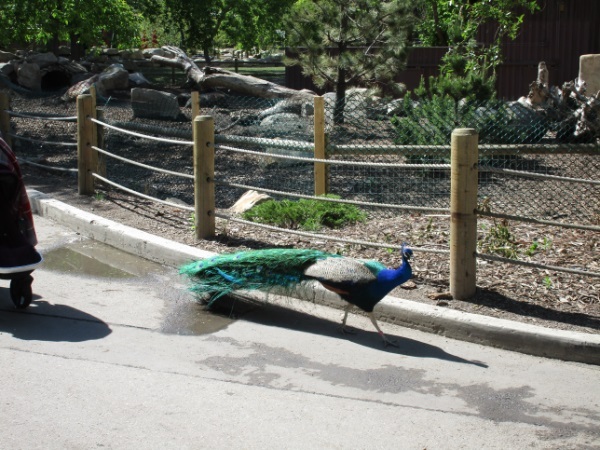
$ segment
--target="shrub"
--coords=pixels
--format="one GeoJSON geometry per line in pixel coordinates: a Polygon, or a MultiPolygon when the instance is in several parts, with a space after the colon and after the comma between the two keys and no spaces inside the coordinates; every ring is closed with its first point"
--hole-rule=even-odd
{"type": "MultiPolygon", "coordinates": [[[[366,220],[366,214],[354,205],[309,199],[294,201],[284,199],[280,201],[274,200],[269,200],[255,206],[243,214],[244,219],[256,222],[269,224],[284,228],[295,229],[301,229],[307,231],[317,231],[323,227],[338,228],[366,220]]],[[[326,195],[330,198],[340,198],[333,195],[326,195]]]]}

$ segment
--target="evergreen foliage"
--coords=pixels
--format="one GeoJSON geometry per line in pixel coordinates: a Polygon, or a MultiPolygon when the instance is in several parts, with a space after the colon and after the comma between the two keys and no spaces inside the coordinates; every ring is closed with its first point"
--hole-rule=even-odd
{"type": "Polygon", "coordinates": [[[360,85],[372,87],[385,87],[404,68],[408,41],[414,21],[412,10],[413,2],[405,0],[303,0],[296,3],[285,21],[289,46],[297,51],[298,57],[288,64],[300,64],[305,75],[312,77],[314,83],[320,87],[334,87],[338,98],[334,114],[335,123],[343,123],[344,102],[347,87],[360,85]]]}
{"type": "MultiPolygon", "coordinates": [[[[258,204],[243,214],[244,219],[261,223],[265,223],[284,228],[295,229],[300,229],[308,231],[317,231],[323,227],[338,228],[366,220],[366,214],[354,205],[310,199],[302,199],[295,201],[285,199],[280,201],[271,200],[258,204]]],[[[328,195],[329,198],[340,198],[333,195],[328,195]]]]}

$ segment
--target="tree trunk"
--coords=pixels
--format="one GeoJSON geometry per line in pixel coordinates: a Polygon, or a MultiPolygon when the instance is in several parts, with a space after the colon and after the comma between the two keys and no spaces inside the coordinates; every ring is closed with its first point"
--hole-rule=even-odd
{"type": "Polygon", "coordinates": [[[158,63],[173,67],[177,67],[184,71],[190,81],[201,89],[217,88],[230,90],[239,94],[244,95],[265,98],[291,98],[293,97],[301,99],[312,100],[316,94],[312,92],[305,90],[300,91],[288,88],[262,79],[208,66],[201,69],[179,48],[170,46],[164,46],[163,49],[175,56],[171,58],[154,55],[151,60],[158,63]]]}
{"type": "Polygon", "coordinates": [[[336,96],[334,108],[334,124],[344,124],[344,114],[346,99],[346,70],[342,67],[338,67],[338,71],[336,89],[336,96]]]}

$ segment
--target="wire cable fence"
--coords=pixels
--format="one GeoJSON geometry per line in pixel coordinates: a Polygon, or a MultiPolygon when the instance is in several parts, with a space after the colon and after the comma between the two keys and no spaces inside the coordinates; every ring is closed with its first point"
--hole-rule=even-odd
{"type": "MultiPolygon", "coordinates": [[[[474,127],[479,133],[478,215],[492,221],[479,230],[479,244],[485,243],[497,222],[509,220],[578,229],[584,232],[600,231],[600,155],[597,142],[579,142],[564,130],[515,104],[462,105],[406,100],[387,103],[351,93],[341,109],[338,103],[325,96],[323,110],[305,101],[249,98],[222,94],[200,102],[198,114],[213,116],[215,124],[215,208],[225,212],[248,188],[264,192],[276,198],[315,198],[319,190],[338,195],[339,199],[322,199],[342,203],[353,203],[388,218],[407,213],[432,213],[435,220],[445,221],[450,211],[451,176],[449,136],[455,127],[474,127]]],[[[102,130],[103,144],[92,148],[107,159],[105,172],[99,171],[93,177],[119,189],[189,211],[194,203],[192,135],[193,102],[180,105],[178,116],[169,120],[151,117],[152,110],[161,110],[161,105],[147,106],[145,113],[135,112],[127,102],[116,101],[103,106],[103,120],[91,119],[102,130]]],[[[11,136],[24,142],[35,141],[43,150],[45,159],[66,165],[63,169],[76,171],[77,155],[69,151],[62,136],[75,135],[72,107],[67,105],[64,118],[52,112],[34,115],[18,108],[18,100],[11,108],[11,136]],[[19,135],[20,121],[38,121],[42,126],[19,135]],[[63,144],[60,152],[53,153],[49,148],[63,144]]],[[[477,258],[510,263],[513,259],[495,255],[490,247],[478,245],[477,258]]],[[[21,155],[37,164],[36,148],[17,144],[21,155]]],[[[248,224],[242,219],[218,212],[216,217],[248,224]]],[[[596,276],[593,270],[581,269],[580,273],[567,268],[566,272],[596,276]]],[[[418,245],[421,250],[446,254],[448,249],[433,249],[418,245]]],[[[541,265],[542,270],[559,270],[553,265],[541,265]]],[[[370,243],[376,246],[394,248],[390,243],[370,243]]],[[[350,243],[365,245],[367,241],[349,239],[350,243]]]]}
{"type": "Polygon", "coordinates": [[[6,94],[0,93],[0,130],[6,139],[10,141],[11,145],[16,151],[20,163],[29,165],[67,175],[77,174],[77,166],[76,150],[77,144],[77,118],[74,105],[56,105],[51,99],[42,99],[41,102],[47,104],[47,111],[30,111],[27,100],[14,95],[10,100],[6,94]],[[70,152],[64,149],[73,149],[70,152]]]}

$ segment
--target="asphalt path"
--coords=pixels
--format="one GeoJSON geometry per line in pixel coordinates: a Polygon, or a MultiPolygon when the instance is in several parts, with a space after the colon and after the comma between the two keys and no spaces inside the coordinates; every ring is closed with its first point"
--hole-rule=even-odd
{"type": "Polygon", "coordinates": [[[265,305],[226,299],[215,313],[207,313],[192,297],[176,271],[82,238],[79,234],[36,215],[36,229],[45,261],[34,273],[34,304],[24,312],[13,309],[6,280],[0,280],[0,445],[1,449],[174,448],[280,448],[519,449],[600,449],[600,370],[599,366],[541,358],[442,337],[385,323],[382,330],[400,346],[384,348],[366,316],[350,315],[349,322],[357,334],[343,335],[338,330],[342,312],[324,306],[274,297],[265,305]]]}

